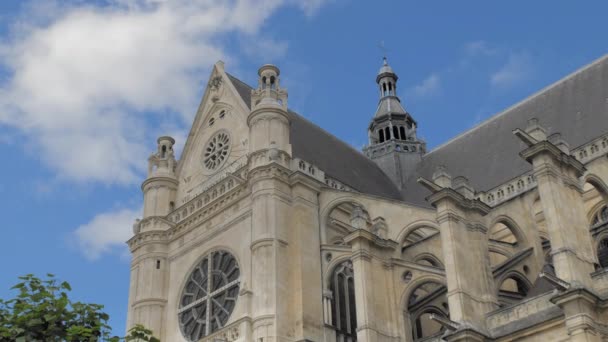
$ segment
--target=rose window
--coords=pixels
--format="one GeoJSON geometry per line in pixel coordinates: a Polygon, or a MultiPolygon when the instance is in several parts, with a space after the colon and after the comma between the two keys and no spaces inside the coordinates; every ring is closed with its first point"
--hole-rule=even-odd
{"type": "Polygon", "coordinates": [[[184,336],[190,341],[196,341],[224,327],[230,316],[235,306],[239,291],[239,284],[240,270],[235,258],[227,251],[215,251],[204,257],[197,265],[190,275],[182,292],[178,313],[179,325],[184,336]]]}
{"type": "Polygon", "coordinates": [[[229,134],[225,131],[221,131],[216,134],[209,140],[204,148],[203,153],[203,165],[207,171],[216,171],[225,161],[229,155],[231,146],[231,142],[229,134]]]}

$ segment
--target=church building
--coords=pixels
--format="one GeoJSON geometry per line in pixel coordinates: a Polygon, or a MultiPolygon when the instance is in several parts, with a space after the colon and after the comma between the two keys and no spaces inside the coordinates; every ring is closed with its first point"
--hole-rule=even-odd
{"type": "Polygon", "coordinates": [[[155,152],[148,158],[148,174],[141,187],[144,199],[143,217],[133,225],[134,235],[128,242],[132,255],[127,327],[142,323],[164,342],[269,342],[558,341],[597,342],[608,340],[608,55],[596,61],[432,150],[417,134],[432,127],[420,127],[398,95],[398,76],[385,59],[376,77],[379,101],[375,113],[369,113],[368,143],[360,152],[288,108],[288,92],[281,84],[279,67],[262,65],[256,86],[248,85],[226,71],[222,61],[215,63],[181,156],[175,156],[173,137],[160,136],[155,152]]]}

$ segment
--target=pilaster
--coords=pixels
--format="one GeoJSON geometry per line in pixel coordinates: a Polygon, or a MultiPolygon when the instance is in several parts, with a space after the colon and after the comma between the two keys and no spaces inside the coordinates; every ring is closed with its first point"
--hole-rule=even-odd
{"type": "MultiPolygon", "coordinates": [[[[377,325],[378,317],[382,317],[381,313],[376,311],[378,306],[376,300],[378,279],[374,279],[374,275],[373,268],[378,266],[372,264],[373,257],[381,257],[387,253],[389,254],[397,248],[397,244],[393,241],[383,239],[368,230],[359,228],[354,231],[345,237],[344,241],[351,246],[352,253],[351,259],[353,266],[357,323],[357,341],[362,342],[374,342],[386,339],[385,334],[381,334],[377,325]]],[[[358,219],[356,215],[350,219],[354,221],[358,219]]]]}
{"type": "Polygon", "coordinates": [[[434,181],[419,178],[419,182],[434,193],[426,199],[437,209],[437,220],[440,226],[440,231],[447,283],[447,295],[450,313],[450,320],[456,322],[460,328],[452,334],[450,341],[480,341],[479,336],[485,336],[485,314],[497,308],[497,302],[492,274],[487,255],[487,230],[484,218],[490,209],[487,205],[473,198],[474,193],[464,177],[458,177],[454,183],[458,191],[452,188],[451,177],[441,168],[434,176],[434,181]]]}

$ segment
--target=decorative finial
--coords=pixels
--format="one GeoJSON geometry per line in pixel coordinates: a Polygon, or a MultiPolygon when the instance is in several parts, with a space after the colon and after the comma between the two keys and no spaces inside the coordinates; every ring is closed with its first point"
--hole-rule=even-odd
{"type": "Polygon", "coordinates": [[[383,57],[383,65],[388,65],[387,60],[387,49],[386,49],[384,41],[383,40],[379,43],[378,47],[381,49],[383,57]]]}

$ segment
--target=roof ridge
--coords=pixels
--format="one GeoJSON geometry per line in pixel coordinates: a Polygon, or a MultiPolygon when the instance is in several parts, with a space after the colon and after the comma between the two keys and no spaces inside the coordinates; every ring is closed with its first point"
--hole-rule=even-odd
{"type": "Polygon", "coordinates": [[[552,83],[542,88],[531,95],[523,99],[495,114],[471,128],[459,134],[447,141],[441,144],[424,155],[426,156],[447,146],[457,140],[489,124],[499,118],[507,114],[514,109],[546,93],[567,81],[592,68],[608,59],[608,53],[607,55],[602,56],[590,63],[580,68],[552,83]]]}
{"type": "Polygon", "coordinates": [[[233,80],[235,80],[240,83],[252,89],[254,88],[252,87],[235,76],[230,73],[226,72],[225,73],[233,80]]]}

